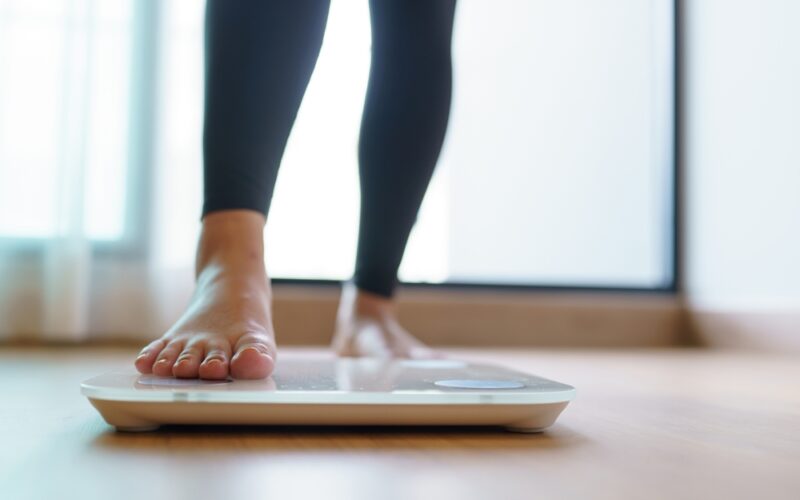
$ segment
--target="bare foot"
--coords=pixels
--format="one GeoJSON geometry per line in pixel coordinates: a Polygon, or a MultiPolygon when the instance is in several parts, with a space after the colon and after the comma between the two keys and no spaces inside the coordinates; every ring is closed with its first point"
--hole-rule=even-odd
{"type": "Polygon", "coordinates": [[[264,263],[263,242],[264,215],[248,210],[227,210],[211,213],[204,218],[196,262],[196,288],[188,308],[174,326],[162,336],[145,347],[134,362],[140,373],[185,378],[223,379],[230,375],[235,378],[248,379],[266,378],[272,373],[277,355],[271,318],[271,290],[264,263]]]}
{"type": "Polygon", "coordinates": [[[360,290],[351,282],[343,285],[332,348],[341,357],[370,357],[428,359],[442,357],[442,355],[424,345],[399,324],[392,299],[360,290]]]}

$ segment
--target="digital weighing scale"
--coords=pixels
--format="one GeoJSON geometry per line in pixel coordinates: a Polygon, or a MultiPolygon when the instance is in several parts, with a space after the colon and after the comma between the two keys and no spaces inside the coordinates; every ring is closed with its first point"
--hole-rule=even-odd
{"type": "Polygon", "coordinates": [[[81,384],[81,391],[109,424],[121,431],[152,431],[165,424],[282,425],[491,425],[521,432],[539,432],[551,425],[574,396],[576,390],[571,386],[539,377],[495,366],[447,359],[423,360],[386,360],[358,358],[313,357],[289,354],[280,358],[273,376],[263,380],[210,380],[166,378],[127,372],[114,372],[90,378],[81,384]]]}

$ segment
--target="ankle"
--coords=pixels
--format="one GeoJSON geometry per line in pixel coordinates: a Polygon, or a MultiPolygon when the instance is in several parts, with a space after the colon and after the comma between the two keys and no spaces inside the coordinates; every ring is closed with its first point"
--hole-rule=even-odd
{"type": "Polygon", "coordinates": [[[201,234],[199,239],[196,260],[196,271],[197,277],[205,271],[215,268],[238,268],[252,271],[264,268],[264,254],[263,229],[265,222],[265,217],[261,213],[248,210],[226,210],[209,214],[203,218],[201,234]]]}
{"type": "Polygon", "coordinates": [[[390,318],[396,316],[396,304],[393,298],[380,295],[365,291],[360,289],[356,289],[353,305],[353,310],[356,316],[367,317],[382,319],[390,318]]]}

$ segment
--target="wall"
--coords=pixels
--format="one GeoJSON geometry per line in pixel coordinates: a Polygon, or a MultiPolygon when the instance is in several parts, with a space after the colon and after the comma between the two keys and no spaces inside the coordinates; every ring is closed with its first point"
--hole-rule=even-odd
{"type": "Polygon", "coordinates": [[[702,0],[684,2],[685,60],[684,156],[686,199],[685,285],[700,341],[717,344],[800,348],[800,193],[800,30],[800,2],[793,0],[702,0]]]}

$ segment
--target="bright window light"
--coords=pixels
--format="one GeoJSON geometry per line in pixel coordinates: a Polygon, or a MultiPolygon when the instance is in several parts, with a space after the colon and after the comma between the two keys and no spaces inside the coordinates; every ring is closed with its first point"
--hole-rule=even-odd
{"type": "Polygon", "coordinates": [[[75,231],[96,240],[116,240],[124,234],[132,42],[133,0],[116,0],[111,2],[52,0],[45,2],[18,0],[0,0],[0,238],[48,238],[75,231]]]}

